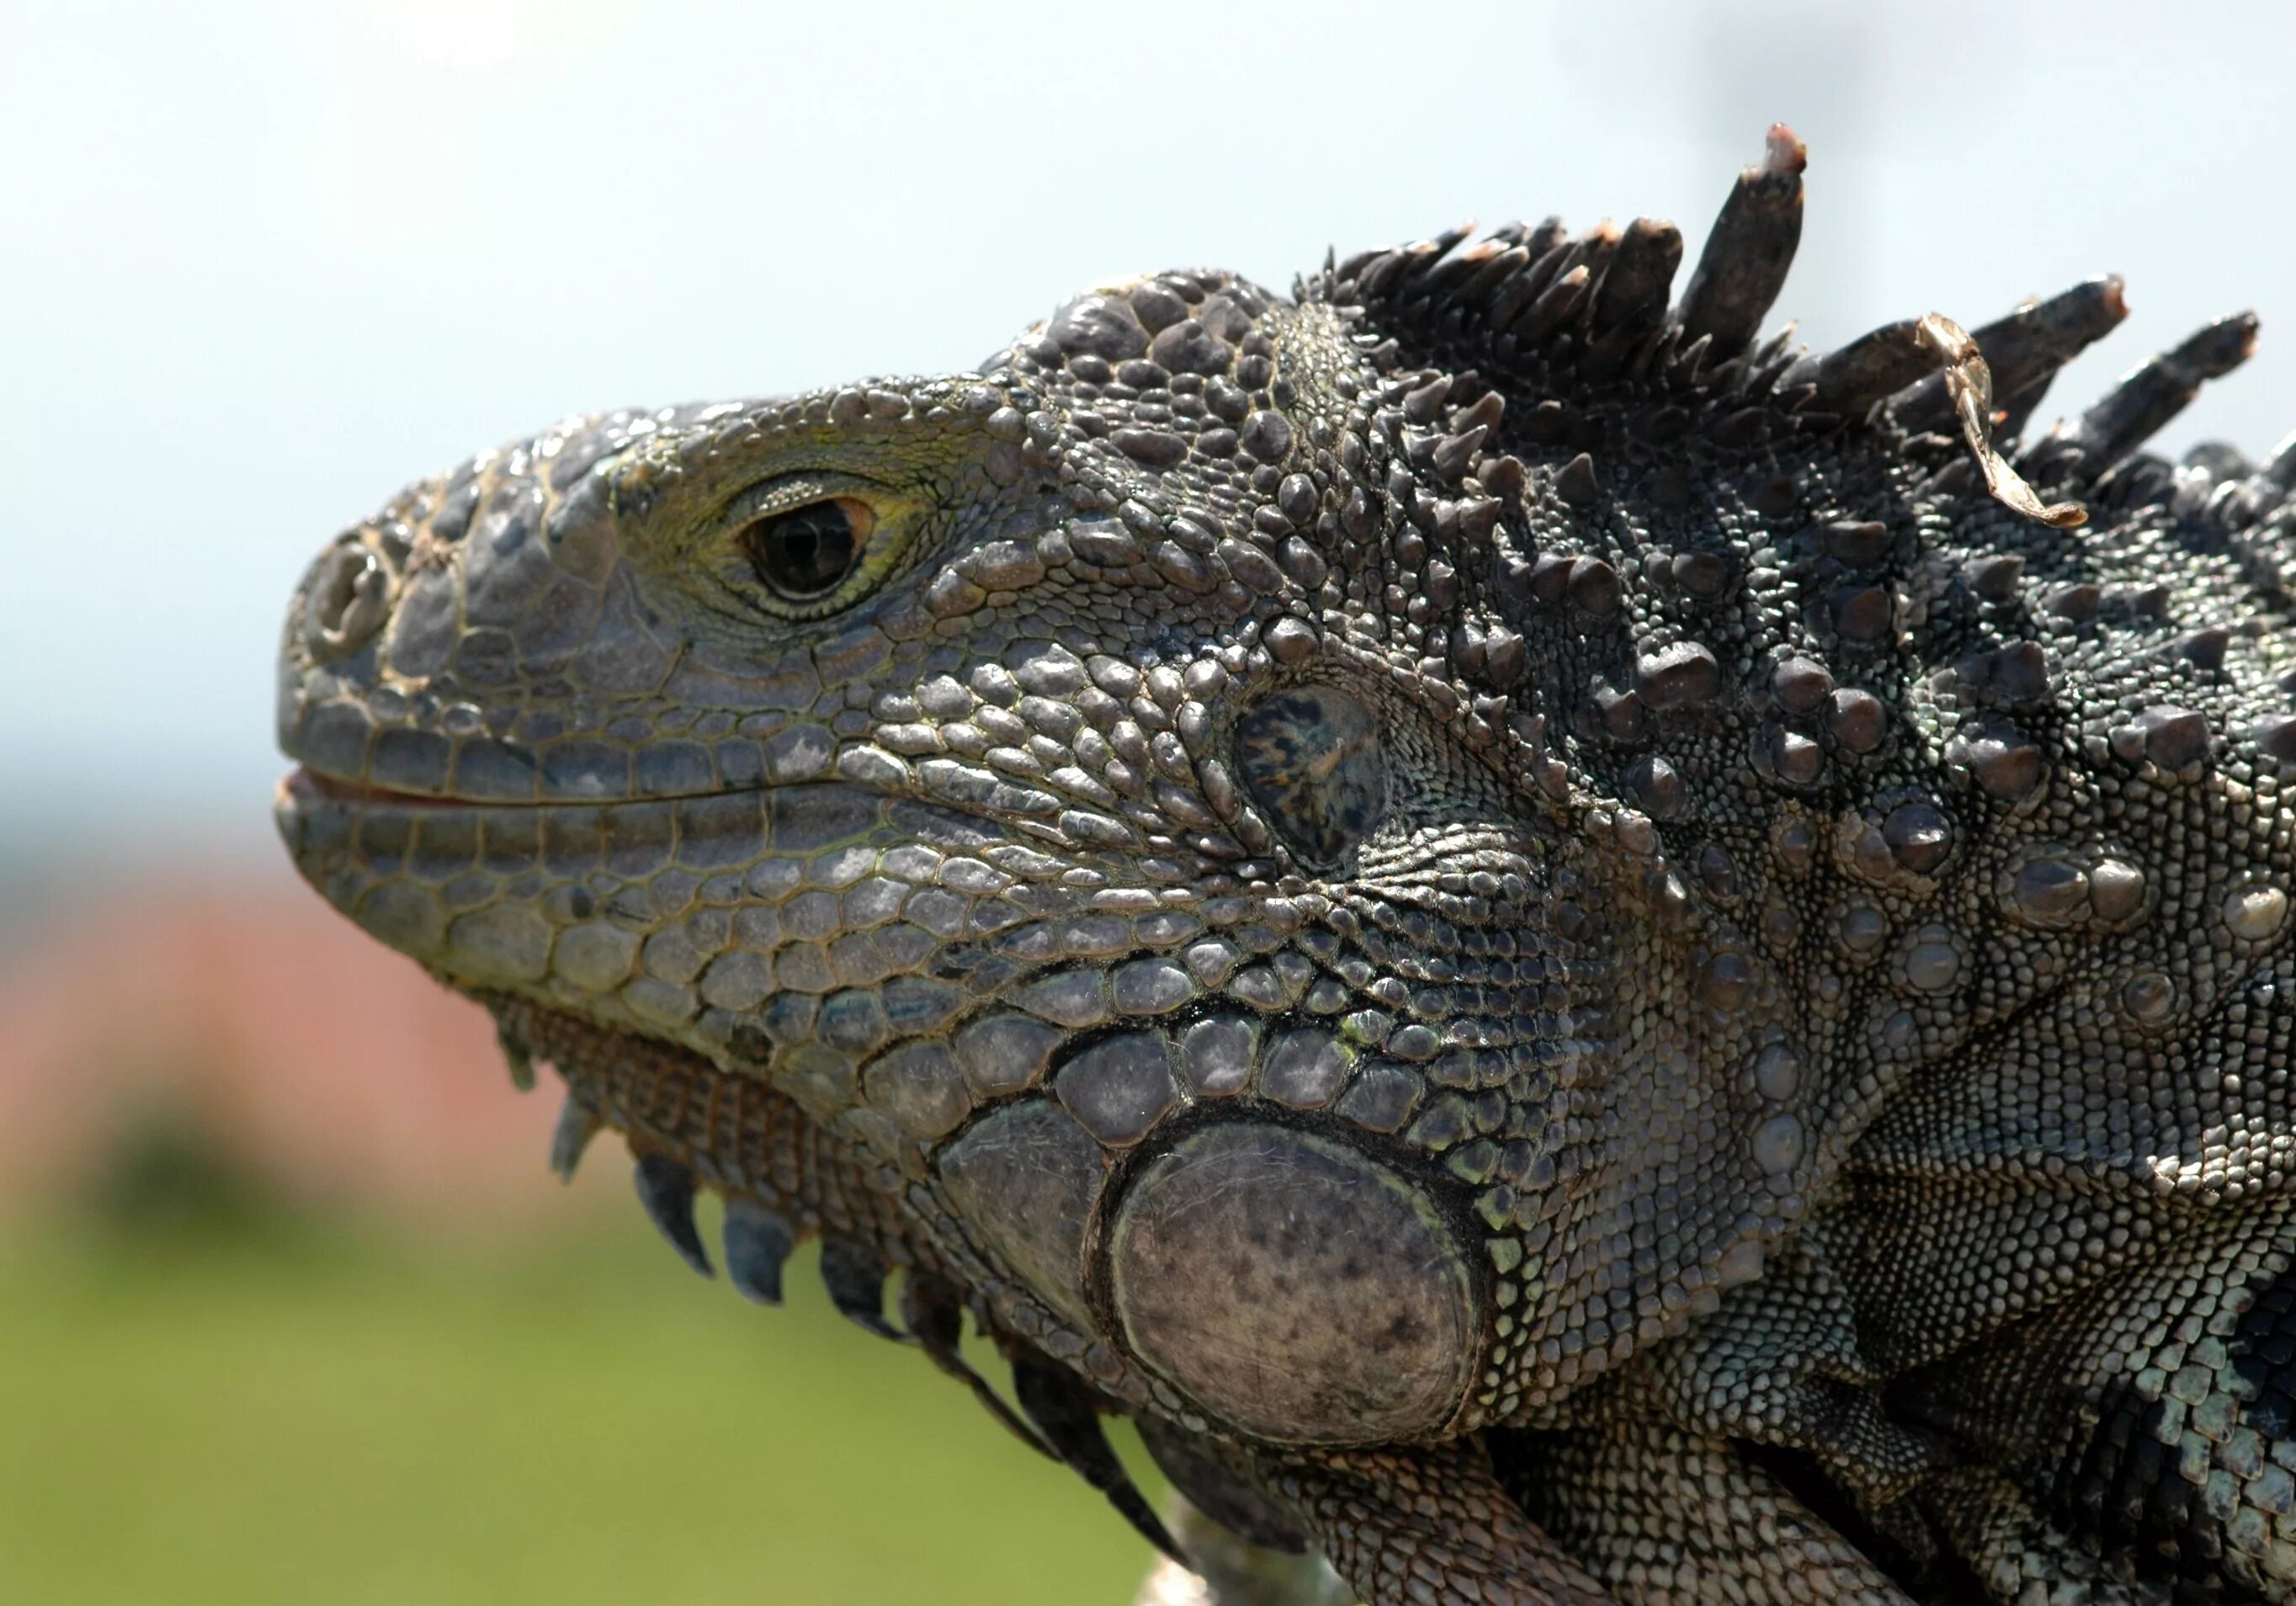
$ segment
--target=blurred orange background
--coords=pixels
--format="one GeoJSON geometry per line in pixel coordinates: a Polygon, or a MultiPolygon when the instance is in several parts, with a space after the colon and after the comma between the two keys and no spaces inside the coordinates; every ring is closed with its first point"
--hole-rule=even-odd
{"type": "Polygon", "coordinates": [[[283,863],[200,878],[155,874],[125,884],[95,883],[92,899],[57,899],[36,924],[0,936],[0,1214],[91,1186],[127,1126],[141,1122],[182,1122],[272,1192],[312,1208],[384,1215],[423,1232],[570,1220],[598,1207],[593,1197],[570,1197],[543,1169],[555,1106],[546,1086],[525,1099],[513,1093],[486,1014],[352,927],[291,875],[283,863]]]}

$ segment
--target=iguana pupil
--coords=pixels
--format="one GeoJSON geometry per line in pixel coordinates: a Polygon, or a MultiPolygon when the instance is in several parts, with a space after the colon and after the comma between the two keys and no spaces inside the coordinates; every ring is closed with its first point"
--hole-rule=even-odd
{"type": "Polygon", "coordinates": [[[775,592],[795,600],[814,599],[833,589],[852,569],[859,544],[855,518],[842,499],[813,503],[758,519],[744,528],[739,538],[761,580],[775,592]]]}

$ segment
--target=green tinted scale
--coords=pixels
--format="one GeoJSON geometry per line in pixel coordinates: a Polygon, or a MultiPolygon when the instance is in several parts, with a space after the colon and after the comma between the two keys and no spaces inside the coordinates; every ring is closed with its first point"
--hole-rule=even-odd
{"type": "Polygon", "coordinates": [[[550,1158],[567,1175],[601,1127],[627,1138],[642,1202],[686,1262],[772,1304],[793,1246],[817,1234],[831,1299],[859,1324],[914,1343],[1026,1441],[1077,1469],[1168,1555],[1144,1602],[2131,1602],[2296,1599],[2296,1277],[2291,1277],[2291,820],[2277,794],[2296,737],[2284,563],[2296,529],[2296,448],[2258,464],[2214,445],[2171,464],[2141,444],[2253,341],[2246,315],[2204,329],[2067,423],[2035,422],[2052,375],[2124,315],[2119,281],[2095,280],[1968,332],[1931,314],[1815,356],[1759,333],[1800,238],[1802,150],[1783,128],[1734,187],[1680,294],[1673,225],[1513,225],[1332,261],[1284,298],[1211,270],[1126,279],[1077,298],[973,373],[760,402],[582,416],[415,486],[330,545],[299,591],[282,649],[280,825],[305,876],[350,918],[492,1010],[514,1066],[552,1065],[570,1094],[550,1158]],[[1128,1414],[1179,1491],[1167,1525],[1135,1490],[1099,1426],[1128,1414]],[[1010,1404],[959,1353],[967,1315],[1013,1364],[1010,1404]],[[693,1214],[706,1193],[726,1200],[714,1253],[693,1214]]]}

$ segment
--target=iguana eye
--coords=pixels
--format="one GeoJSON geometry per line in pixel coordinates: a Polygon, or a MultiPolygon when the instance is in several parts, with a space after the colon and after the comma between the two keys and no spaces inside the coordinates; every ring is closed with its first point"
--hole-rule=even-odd
{"type": "Polygon", "coordinates": [[[853,497],[832,497],[767,513],[746,524],[735,537],[760,582],[783,599],[798,603],[814,602],[834,592],[857,566],[875,520],[868,505],[853,497]]]}

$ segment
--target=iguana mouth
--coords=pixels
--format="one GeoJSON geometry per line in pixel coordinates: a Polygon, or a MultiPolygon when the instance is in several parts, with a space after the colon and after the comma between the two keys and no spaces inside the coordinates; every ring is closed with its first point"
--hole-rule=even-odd
{"type": "Polygon", "coordinates": [[[421,808],[461,808],[511,811],[545,809],[624,807],[648,804],[668,804],[702,799],[757,795],[775,789],[770,786],[734,787],[690,792],[612,798],[543,797],[533,799],[482,798],[448,792],[423,793],[376,786],[305,764],[289,772],[278,783],[282,799],[315,799],[346,806],[421,808]]]}
{"type": "Polygon", "coordinates": [[[472,799],[451,795],[414,793],[369,785],[301,765],[281,779],[280,791],[283,800],[314,797],[335,803],[354,806],[386,806],[413,808],[440,807],[509,808],[529,807],[536,805],[506,801],[472,799]]]}

